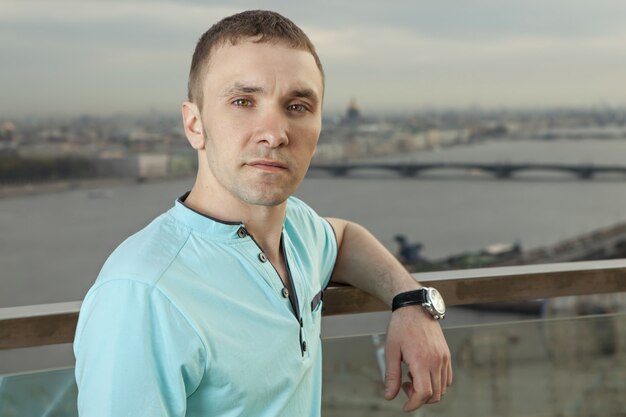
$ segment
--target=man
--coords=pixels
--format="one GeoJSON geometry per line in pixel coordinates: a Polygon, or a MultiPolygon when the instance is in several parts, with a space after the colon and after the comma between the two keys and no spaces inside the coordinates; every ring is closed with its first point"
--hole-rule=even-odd
{"type": "Polygon", "coordinates": [[[305,176],[320,134],[324,77],[315,49],[304,33],[289,20],[273,12],[251,11],[228,17],[210,28],[200,39],[194,53],[189,81],[189,100],[182,105],[183,126],[189,142],[198,152],[199,167],[193,190],[176,201],[175,206],[125,242],[111,255],[84,301],[75,338],[76,376],[79,389],[78,409],[82,416],[320,416],[321,395],[321,353],[320,330],[322,291],[330,280],[354,285],[397,307],[390,320],[386,350],[386,399],[395,398],[401,386],[401,361],[408,363],[411,379],[402,385],[408,397],[404,410],[413,410],[425,403],[438,402],[452,380],[450,355],[438,323],[411,291],[421,288],[387,250],[360,226],[338,219],[321,219],[307,205],[291,196],[305,176]]]}

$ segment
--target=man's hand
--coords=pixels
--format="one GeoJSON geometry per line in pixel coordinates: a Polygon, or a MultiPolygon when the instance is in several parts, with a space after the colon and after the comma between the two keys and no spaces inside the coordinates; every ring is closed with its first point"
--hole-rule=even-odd
{"type": "MultiPolygon", "coordinates": [[[[399,308],[393,312],[388,330],[385,350],[386,354],[385,397],[390,400],[396,397],[401,386],[407,394],[409,398],[404,407],[404,411],[412,411],[426,403],[433,403],[439,401],[452,381],[451,359],[449,350],[438,322],[419,305],[410,305],[399,308]],[[410,381],[402,384],[401,362],[408,364],[410,381]]],[[[365,229],[359,225],[339,219],[329,218],[337,239],[338,253],[332,278],[334,282],[349,284],[377,297],[391,307],[394,296],[402,292],[415,290],[421,286],[407,271],[392,254],[365,229]]]]}
{"type": "Polygon", "coordinates": [[[419,305],[413,305],[400,308],[393,312],[388,329],[385,350],[386,367],[385,378],[385,396],[387,400],[395,399],[401,386],[408,397],[403,409],[407,412],[412,411],[423,405],[438,402],[445,393],[447,388],[452,382],[453,376],[450,353],[439,323],[419,305]],[[409,381],[402,383],[402,362],[406,363],[409,369],[409,381]]]}

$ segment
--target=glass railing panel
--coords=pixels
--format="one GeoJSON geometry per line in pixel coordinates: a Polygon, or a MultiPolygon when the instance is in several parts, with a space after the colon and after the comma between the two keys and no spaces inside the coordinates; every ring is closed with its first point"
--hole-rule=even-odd
{"type": "MultiPolygon", "coordinates": [[[[451,328],[444,330],[453,356],[455,380],[441,403],[424,407],[409,415],[424,416],[500,417],[505,416],[581,416],[626,416],[626,315],[605,315],[564,319],[556,319],[451,328]]],[[[324,340],[324,355],[323,416],[328,417],[345,417],[356,416],[383,417],[402,415],[403,395],[391,402],[384,400],[382,376],[383,366],[381,347],[385,341],[382,335],[359,337],[324,340]]]]}
{"type": "Polygon", "coordinates": [[[23,374],[45,370],[68,368],[74,366],[75,361],[72,344],[63,344],[47,345],[13,349],[0,350],[0,376],[12,374],[23,374]]]}
{"type": "MultiPolygon", "coordinates": [[[[441,403],[427,406],[409,415],[418,416],[507,417],[550,416],[610,417],[626,415],[626,314],[563,318],[448,328],[444,330],[452,352],[456,380],[441,403]]],[[[323,417],[385,417],[402,415],[403,394],[391,402],[384,400],[382,379],[384,334],[354,337],[325,339],[324,347],[323,417]]],[[[76,416],[76,387],[72,368],[0,376],[0,416],[76,416]]]]}
{"type": "Polygon", "coordinates": [[[77,390],[75,382],[73,368],[0,376],[0,417],[74,417],[78,415],[76,406],[77,390]]]}

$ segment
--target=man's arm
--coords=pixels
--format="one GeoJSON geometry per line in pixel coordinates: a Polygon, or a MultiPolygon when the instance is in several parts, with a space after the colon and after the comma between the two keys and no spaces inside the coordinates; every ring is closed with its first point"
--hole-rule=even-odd
{"type": "MultiPolygon", "coordinates": [[[[388,329],[385,350],[386,365],[385,380],[385,397],[390,400],[396,397],[401,386],[409,398],[404,406],[404,411],[412,411],[424,404],[438,402],[452,381],[453,376],[449,350],[438,322],[419,305],[412,305],[397,309],[392,315],[388,329]],[[408,365],[411,381],[402,383],[401,365],[402,361],[408,365]]],[[[393,297],[399,293],[417,289],[420,285],[383,245],[364,228],[354,223],[334,218],[327,218],[336,233],[338,248],[338,254],[331,281],[352,285],[380,299],[391,306],[393,297]]]]}
{"type": "Polygon", "coordinates": [[[124,279],[112,279],[91,289],[82,304],[74,344],[76,360],[75,375],[78,388],[78,413],[83,417],[149,416],[154,417],[184,417],[187,404],[187,397],[196,390],[205,373],[207,352],[199,336],[180,312],[158,289],[141,282],[124,279]]]}

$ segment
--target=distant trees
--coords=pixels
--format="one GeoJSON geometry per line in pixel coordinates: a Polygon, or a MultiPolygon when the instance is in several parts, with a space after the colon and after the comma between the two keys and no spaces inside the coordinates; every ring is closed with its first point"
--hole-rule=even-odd
{"type": "Polygon", "coordinates": [[[32,157],[0,156],[0,183],[6,183],[40,182],[44,181],[65,179],[88,178],[96,176],[96,170],[94,164],[90,159],[77,157],[32,157]]]}

